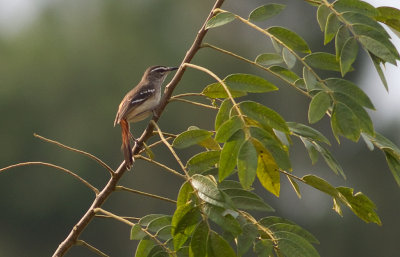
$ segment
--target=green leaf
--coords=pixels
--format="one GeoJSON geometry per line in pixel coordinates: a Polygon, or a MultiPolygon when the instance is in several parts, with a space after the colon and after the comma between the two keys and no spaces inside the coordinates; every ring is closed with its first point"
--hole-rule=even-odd
{"type": "Polygon", "coordinates": [[[315,249],[307,240],[300,236],[296,234],[289,232],[283,231],[278,232],[274,233],[275,237],[278,238],[278,247],[283,255],[289,257],[295,257],[299,256],[306,257],[319,257],[318,253],[315,249]]]}
{"type": "Polygon", "coordinates": [[[340,65],[338,61],[336,60],[336,56],[332,54],[323,52],[317,52],[308,55],[304,57],[304,61],[309,65],[315,68],[323,70],[340,71],[340,65]]]}
{"type": "Polygon", "coordinates": [[[229,232],[233,234],[235,237],[242,233],[242,230],[239,223],[232,215],[238,216],[238,213],[232,210],[210,205],[209,204],[205,204],[204,206],[203,204],[203,211],[206,216],[212,221],[219,226],[224,230],[229,232]]]}
{"type": "Polygon", "coordinates": [[[376,133],[374,138],[368,135],[367,136],[376,146],[382,150],[390,152],[393,155],[398,157],[396,158],[400,158],[400,149],[392,142],[389,139],[378,133],[376,133]]]}
{"type": "Polygon", "coordinates": [[[152,232],[156,232],[165,227],[171,225],[172,216],[166,215],[161,217],[160,217],[153,220],[148,224],[147,229],[148,231],[152,232]]]}
{"type": "Polygon", "coordinates": [[[363,107],[352,98],[351,98],[347,95],[340,93],[336,93],[335,91],[334,96],[335,101],[341,102],[351,109],[357,118],[358,121],[360,126],[361,130],[362,131],[371,135],[375,134],[372,121],[369,115],[363,107]]]}
{"type": "Polygon", "coordinates": [[[317,12],[317,20],[319,25],[322,32],[324,32],[326,25],[328,17],[331,12],[329,8],[329,7],[325,6],[327,5],[322,4],[320,5],[319,6],[317,12]]]}
{"type": "Polygon", "coordinates": [[[388,90],[388,84],[384,74],[381,65],[380,67],[381,61],[378,57],[377,57],[371,53],[369,51],[368,54],[372,60],[375,68],[376,69],[381,80],[387,92],[388,90]]]}
{"type": "Polygon", "coordinates": [[[216,183],[207,176],[203,176],[198,174],[196,174],[192,176],[192,185],[194,189],[198,191],[198,195],[202,200],[206,202],[214,205],[223,207],[226,206],[226,201],[224,197],[217,187],[216,183]]]}
{"type": "Polygon", "coordinates": [[[313,144],[315,148],[322,156],[326,163],[331,169],[335,174],[340,174],[345,180],[346,178],[346,177],[342,168],[338,162],[326,148],[315,142],[313,142],[313,144]]]}
{"type": "Polygon", "coordinates": [[[181,187],[178,194],[177,201],[177,208],[188,203],[192,197],[194,191],[190,183],[189,182],[185,182],[181,187]]]}
{"type": "Polygon", "coordinates": [[[290,70],[291,69],[292,69],[296,63],[296,58],[287,48],[283,48],[282,54],[283,58],[283,59],[290,70]]]}
{"type": "Polygon", "coordinates": [[[250,13],[249,18],[250,21],[253,22],[263,21],[273,17],[274,16],[280,13],[286,6],[281,4],[277,4],[271,3],[273,4],[269,4],[261,6],[255,9],[250,13]]]}
{"type": "Polygon", "coordinates": [[[400,186],[400,161],[399,157],[394,156],[394,155],[387,151],[385,151],[385,154],[386,160],[396,182],[397,182],[398,186],[400,186]]]}
{"type": "Polygon", "coordinates": [[[362,35],[358,37],[358,39],[363,46],[369,51],[381,59],[394,65],[396,65],[396,59],[397,57],[392,53],[390,49],[388,49],[385,45],[378,41],[370,37],[362,35]]]}
{"type": "Polygon", "coordinates": [[[130,240],[140,240],[144,238],[147,234],[143,231],[141,226],[138,224],[136,224],[132,226],[130,236],[130,240]]]}
{"type": "Polygon", "coordinates": [[[338,192],[336,188],[331,185],[326,181],[325,180],[314,175],[307,175],[302,178],[302,179],[304,182],[310,186],[314,187],[314,188],[327,194],[335,198],[340,198],[339,192],[338,192]]]}
{"type": "Polygon", "coordinates": [[[221,152],[219,164],[219,172],[218,170],[219,181],[223,180],[231,174],[236,166],[236,162],[239,151],[241,145],[244,140],[244,134],[242,130],[239,130],[225,143],[221,152]]]}
{"type": "Polygon", "coordinates": [[[228,87],[235,91],[240,91],[256,93],[263,93],[278,90],[278,88],[274,85],[268,81],[261,77],[249,74],[246,74],[239,73],[235,74],[232,74],[226,77],[224,80],[228,87]]]}
{"type": "Polygon", "coordinates": [[[199,129],[196,129],[192,130],[188,130],[178,135],[174,140],[172,146],[179,149],[187,148],[188,147],[197,144],[206,139],[211,137],[213,133],[206,130],[199,129]]]}
{"type": "Polygon", "coordinates": [[[342,76],[343,76],[351,69],[352,65],[356,59],[358,52],[358,44],[355,38],[349,38],[345,43],[342,49],[340,57],[340,67],[342,76]]]}
{"type": "Polygon", "coordinates": [[[231,109],[233,106],[233,105],[230,99],[225,99],[220,106],[219,110],[216,116],[215,123],[215,130],[217,131],[222,124],[230,118],[229,114],[231,109]]]}
{"type": "Polygon", "coordinates": [[[269,217],[265,217],[261,219],[260,219],[258,223],[265,227],[269,227],[275,224],[281,223],[285,224],[289,224],[296,225],[295,223],[287,219],[281,217],[275,216],[267,216],[269,217]]]}
{"type": "Polygon", "coordinates": [[[302,137],[299,139],[301,139],[307,150],[310,158],[312,162],[313,166],[318,160],[318,153],[319,153],[314,145],[311,141],[311,140],[307,138],[302,137]]]}
{"type": "Polygon", "coordinates": [[[336,135],[341,134],[351,140],[357,142],[360,136],[360,126],[359,121],[352,110],[344,104],[338,101],[334,106],[331,119],[331,124],[333,131],[336,135]]]}
{"type": "MultiPolygon", "coordinates": [[[[210,98],[228,98],[228,95],[226,91],[223,86],[220,83],[216,82],[218,83],[213,83],[205,87],[203,91],[201,93],[210,98]]],[[[238,97],[245,96],[247,93],[243,91],[240,91],[229,89],[229,86],[228,88],[233,98],[234,97],[238,97]]]]}
{"type": "Polygon", "coordinates": [[[247,189],[250,188],[256,176],[257,166],[257,152],[250,138],[249,140],[244,141],[239,150],[237,162],[239,180],[243,187],[243,188],[247,189]]]}
{"type": "Polygon", "coordinates": [[[285,46],[294,51],[299,51],[305,53],[310,53],[311,51],[305,40],[299,36],[299,35],[292,31],[286,28],[280,27],[271,27],[267,29],[267,31],[282,42],[285,46]]]}
{"type": "Polygon", "coordinates": [[[256,244],[255,242],[253,250],[257,255],[259,257],[267,257],[272,256],[273,249],[274,249],[272,240],[266,239],[261,239],[263,240],[259,240],[256,244]]]}
{"type": "Polygon", "coordinates": [[[325,80],[326,84],[329,88],[335,92],[339,92],[344,94],[348,96],[361,105],[366,107],[370,109],[375,109],[375,108],[368,96],[358,87],[353,83],[347,80],[336,78],[330,78],[325,80]]]}
{"type": "Polygon", "coordinates": [[[255,60],[256,63],[266,67],[271,65],[283,63],[283,59],[281,55],[273,53],[265,53],[257,56],[255,60]]]}
{"type": "Polygon", "coordinates": [[[342,14],[342,18],[344,18],[349,24],[353,25],[357,24],[361,24],[365,25],[370,26],[376,29],[387,37],[389,37],[389,36],[385,29],[377,22],[371,18],[362,14],[354,12],[345,12],[343,13],[342,14]]]}
{"type": "Polygon", "coordinates": [[[223,257],[221,256],[228,257],[236,257],[234,250],[230,247],[229,243],[216,233],[212,231],[210,231],[207,242],[207,256],[210,257],[223,257]]]}
{"type": "Polygon", "coordinates": [[[258,159],[257,172],[257,176],[260,182],[263,186],[264,188],[278,197],[279,197],[280,191],[280,175],[279,168],[276,163],[274,159],[271,155],[266,149],[265,152],[261,154],[260,153],[258,159]]]}
{"type": "Polygon", "coordinates": [[[303,67],[303,73],[304,81],[306,85],[306,87],[309,92],[315,90],[321,89],[320,85],[319,85],[315,76],[307,67],[303,67]]]}
{"type": "MultiPolygon", "coordinates": [[[[261,128],[257,127],[251,127],[250,130],[252,137],[259,141],[262,145],[264,147],[271,153],[276,162],[280,168],[285,170],[290,171],[292,170],[290,161],[288,153],[277,138],[275,137],[269,132],[261,128]]],[[[262,150],[263,149],[261,149],[260,154],[262,150]]]]}
{"type": "Polygon", "coordinates": [[[201,221],[196,228],[191,239],[191,241],[189,251],[189,255],[193,257],[205,257],[207,252],[207,240],[209,231],[209,227],[205,221],[201,221]]]}
{"type": "Polygon", "coordinates": [[[329,43],[335,36],[339,29],[341,25],[341,24],[338,18],[337,18],[336,14],[332,13],[331,12],[328,16],[325,28],[324,39],[324,43],[325,45],[329,43]]]}
{"type": "Polygon", "coordinates": [[[379,13],[377,9],[376,9],[371,5],[363,1],[357,0],[339,0],[334,2],[333,7],[336,11],[340,12],[340,13],[348,11],[356,12],[367,16],[374,17],[378,15],[379,13]]]}
{"type": "Polygon", "coordinates": [[[139,243],[136,250],[135,257],[148,257],[152,249],[156,246],[155,242],[151,239],[145,238],[146,239],[142,239],[139,243]]]}
{"type": "Polygon", "coordinates": [[[262,211],[274,211],[274,209],[263,201],[263,199],[256,194],[241,188],[231,188],[229,189],[224,189],[223,192],[227,194],[232,201],[234,206],[239,209],[259,210],[262,211]]]}
{"type": "Polygon", "coordinates": [[[242,189],[242,187],[240,183],[240,182],[233,180],[225,180],[221,182],[220,182],[218,186],[221,190],[228,189],[242,189]]]}
{"type": "Polygon", "coordinates": [[[221,151],[207,151],[197,154],[189,159],[186,165],[187,169],[188,169],[189,175],[191,175],[204,172],[204,171],[208,170],[213,167],[219,162],[220,156],[221,151]]]}
{"type": "Polygon", "coordinates": [[[308,115],[308,119],[311,124],[318,122],[319,120],[323,118],[330,107],[331,105],[331,98],[329,94],[323,91],[321,91],[315,95],[312,99],[309,106],[308,115]]]}
{"type": "Polygon", "coordinates": [[[358,35],[363,35],[371,38],[383,44],[392,54],[396,59],[400,58],[399,54],[396,48],[390,40],[389,37],[373,27],[361,24],[354,24],[352,27],[353,31],[358,35]]]}
{"type": "Polygon", "coordinates": [[[166,225],[168,226],[165,226],[161,228],[156,232],[156,236],[162,240],[166,240],[165,241],[172,239],[172,233],[171,235],[172,227],[171,225],[166,225]]]}
{"type": "Polygon", "coordinates": [[[359,192],[355,194],[353,194],[353,189],[345,187],[338,187],[337,190],[345,197],[347,201],[350,205],[352,210],[357,216],[363,220],[368,223],[371,222],[381,225],[381,221],[379,217],[375,211],[376,207],[374,203],[366,196],[363,193],[359,192]]]}
{"type": "Polygon", "coordinates": [[[336,59],[339,60],[341,55],[341,50],[342,52],[343,47],[347,40],[351,37],[350,33],[348,29],[345,25],[342,25],[339,29],[335,37],[335,45],[336,59]]]}
{"type": "Polygon", "coordinates": [[[161,214],[150,214],[148,215],[147,215],[143,217],[139,220],[139,224],[143,226],[148,226],[149,224],[149,223],[158,218],[166,216],[167,215],[161,214]]]}
{"type": "Polygon", "coordinates": [[[319,242],[311,233],[297,225],[293,224],[281,223],[277,223],[267,227],[270,229],[274,232],[277,233],[275,232],[283,231],[293,233],[305,239],[310,243],[319,244],[319,242]]]}
{"type": "Polygon", "coordinates": [[[400,31],[400,10],[395,8],[386,6],[381,6],[383,7],[378,7],[377,10],[379,11],[379,15],[376,17],[375,18],[376,20],[381,22],[389,26],[395,30],[400,31]]]}
{"type": "Polygon", "coordinates": [[[173,236],[173,243],[175,251],[179,250],[191,235],[201,217],[200,212],[198,207],[194,207],[191,202],[186,204],[179,206],[174,213],[171,223],[172,226],[171,233],[173,236]]]}
{"type": "Polygon", "coordinates": [[[328,139],[320,132],[313,128],[300,123],[292,122],[287,122],[287,124],[291,132],[303,137],[306,137],[312,140],[314,140],[326,143],[326,144],[330,145],[330,143],[328,139]]]}
{"type": "Polygon", "coordinates": [[[299,199],[301,199],[301,194],[299,186],[297,182],[292,178],[288,175],[286,175],[286,176],[295,192],[299,199]]]}
{"type": "Polygon", "coordinates": [[[229,12],[222,12],[220,13],[219,13],[210,19],[207,23],[205,29],[208,29],[218,27],[224,25],[233,21],[234,19],[235,21],[235,15],[229,12]]]}
{"type": "Polygon", "coordinates": [[[219,128],[216,134],[215,139],[217,141],[222,143],[228,141],[230,137],[234,134],[240,129],[242,129],[244,125],[242,119],[238,116],[233,116],[228,120],[223,123],[219,128]]]}
{"type": "Polygon", "coordinates": [[[296,73],[295,73],[287,69],[280,66],[271,66],[269,69],[270,71],[283,80],[287,82],[292,84],[293,83],[300,78],[299,77],[296,73]]]}
{"type": "Polygon", "coordinates": [[[264,126],[272,127],[273,128],[286,133],[289,132],[288,128],[284,119],[277,113],[271,109],[263,105],[256,102],[250,101],[244,101],[239,104],[239,108],[240,108],[244,115],[248,116],[248,117],[257,121],[264,126]]]}
{"type": "Polygon", "coordinates": [[[258,232],[257,227],[253,224],[248,223],[243,226],[243,230],[242,234],[239,235],[237,239],[237,249],[238,255],[239,257],[245,254],[250,249],[258,234],[258,232]]]}

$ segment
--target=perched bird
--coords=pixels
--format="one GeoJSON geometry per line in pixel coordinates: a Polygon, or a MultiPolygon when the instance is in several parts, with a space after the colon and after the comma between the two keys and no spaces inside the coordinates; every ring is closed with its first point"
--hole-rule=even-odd
{"type": "Polygon", "coordinates": [[[147,68],[140,82],[130,91],[125,96],[119,106],[114,123],[114,127],[119,123],[121,127],[122,139],[122,144],[121,149],[124,155],[126,168],[130,169],[132,165],[132,151],[129,140],[134,138],[130,132],[130,127],[129,123],[132,123],[140,121],[146,118],[158,107],[161,97],[161,86],[169,72],[179,69],[176,67],[156,66],[152,66],[147,68]]]}

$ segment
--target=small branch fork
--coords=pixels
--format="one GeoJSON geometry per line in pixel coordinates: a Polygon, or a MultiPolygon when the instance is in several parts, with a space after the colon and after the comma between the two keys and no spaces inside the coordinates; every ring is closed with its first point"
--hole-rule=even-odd
{"type": "MultiPolygon", "coordinates": [[[[126,171],[125,162],[122,162],[118,168],[112,174],[112,176],[104,187],[97,195],[90,207],[82,217],[76,224],[65,239],[54,252],[53,257],[59,257],[64,256],[69,249],[78,242],[79,237],[86,227],[95,216],[96,213],[115,189],[118,182],[126,171]]],[[[189,63],[198,51],[200,49],[203,39],[207,32],[205,27],[207,22],[214,14],[214,10],[221,7],[224,1],[225,0],[216,0],[216,1],[204,23],[198,33],[192,45],[188,51],[175,75],[165,89],[163,97],[158,108],[155,112],[153,119],[156,123],[169,101],[175,88],[180,81],[184,73],[186,67],[184,65],[185,63],[189,63]]],[[[154,128],[153,122],[152,124],[151,122],[138,140],[133,149],[133,154],[139,153],[144,142],[152,136],[154,128]]]]}

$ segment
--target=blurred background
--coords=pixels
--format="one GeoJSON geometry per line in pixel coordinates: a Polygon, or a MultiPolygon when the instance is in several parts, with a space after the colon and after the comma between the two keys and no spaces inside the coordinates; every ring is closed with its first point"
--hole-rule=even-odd
{"type": "MultiPolygon", "coordinates": [[[[32,137],[36,133],[94,154],[115,169],[123,159],[120,150],[120,129],[113,127],[114,116],[121,99],[140,79],[144,70],[151,65],[179,65],[213,4],[213,0],[193,1],[121,0],[117,1],[95,0],[0,0],[0,167],[27,161],[46,161],[70,169],[100,188],[107,182],[108,172],[91,160],[32,137]]],[[[340,148],[332,136],[329,119],[325,118],[315,126],[332,140],[332,151],[342,165],[348,177],[345,181],[332,173],[321,160],[313,167],[303,146],[296,140],[291,153],[295,174],[301,176],[312,172],[338,186],[347,186],[363,192],[376,203],[383,225],[366,224],[348,210],[342,218],[333,211],[330,198],[315,190],[301,186],[303,196],[300,200],[284,180],[280,199],[256,185],[257,192],[277,210],[274,214],[256,213],[257,217],[268,215],[283,216],[310,230],[322,243],[316,247],[323,257],[348,256],[399,256],[400,248],[398,233],[400,226],[400,190],[394,180],[380,151],[370,152],[362,141],[353,143],[343,139],[340,148]]],[[[13,169],[0,174],[0,257],[50,256],[91,204],[94,194],[71,177],[56,170],[40,166],[30,166],[13,169]]],[[[346,77],[359,85],[369,94],[378,111],[370,112],[377,130],[399,145],[400,69],[388,64],[386,75],[389,83],[389,95],[385,90],[365,53],[360,53],[354,71],[346,77]]],[[[278,84],[280,91],[251,97],[278,111],[286,120],[306,123],[309,100],[260,70],[209,49],[202,49],[192,62],[208,67],[222,77],[235,72],[257,74],[278,84]]],[[[129,257],[134,255],[136,243],[129,240],[130,227],[110,219],[95,219],[80,237],[111,256],[129,257]]],[[[210,31],[204,40],[252,59],[261,53],[273,51],[269,40],[236,21],[224,27],[210,31]]],[[[280,1],[289,5],[281,15],[259,25],[267,27],[274,25],[286,26],[302,35],[309,43],[312,51],[323,51],[322,36],[315,19],[315,9],[302,1],[280,1]]],[[[125,174],[120,184],[175,199],[182,181],[148,163],[138,161],[133,170],[125,174]]],[[[159,123],[163,130],[177,134],[192,125],[211,130],[215,112],[186,104],[173,102],[168,106],[159,123]]],[[[123,192],[115,192],[103,207],[119,215],[141,217],[150,213],[172,213],[174,205],[123,192]]],[[[197,71],[188,70],[175,93],[198,92],[213,80],[197,71]]],[[[244,16],[266,1],[256,0],[247,1],[227,0],[223,7],[244,16]]],[[[154,150],[158,161],[177,168],[176,163],[161,145],[154,150]]],[[[73,247],[66,256],[96,256],[83,247],[73,247]]],[[[144,121],[135,125],[133,135],[139,136],[148,123],[144,121]]],[[[199,149],[192,148],[179,153],[185,161],[199,149]]],[[[376,1],[371,4],[399,6],[398,1],[376,1]]],[[[325,51],[334,51],[332,42],[325,51]]],[[[393,37],[399,49],[399,38],[393,37]]],[[[333,74],[320,73],[324,78],[333,74]]]]}

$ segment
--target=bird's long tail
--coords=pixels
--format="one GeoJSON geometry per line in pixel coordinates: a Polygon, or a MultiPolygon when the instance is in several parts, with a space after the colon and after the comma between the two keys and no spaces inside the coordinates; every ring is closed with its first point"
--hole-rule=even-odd
{"type": "Polygon", "coordinates": [[[132,150],[130,144],[130,136],[131,136],[130,132],[129,123],[124,119],[123,118],[120,122],[122,137],[122,142],[121,149],[124,155],[125,160],[125,164],[128,170],[132,167],[133,162],[132,161],[132,150]]]}

